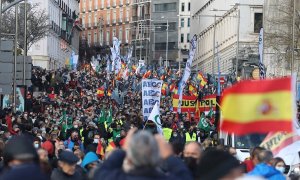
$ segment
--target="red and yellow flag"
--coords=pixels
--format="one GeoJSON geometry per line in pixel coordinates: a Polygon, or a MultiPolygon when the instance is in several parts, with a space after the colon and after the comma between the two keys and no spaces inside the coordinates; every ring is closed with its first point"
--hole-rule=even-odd
{"type": "Polygon", "coordinates": [[[109,98],[112,94],[111,90],[109,89],[107,92],[107,96],[109,96],[109,98]]]}
{"type": "Polygon", "coordinates": [[[196,79],[199,81],[200,81],[200,86],[203,87],[207,84],[208,81],[207,80],[201,72],[199,72],[196,79]]]}
{"type": "Polygon", "coordinates": [[[151,71],[149,70],[143,75],[143,79],[146,79],[151,76],[151,71]]]}
{"type": "Polygon", "coordinates": [[[97,91],[97,96],[99,97],[103,97],[104,95],[104,88],[102,87],[100,88],[98,88],[97,91]]]}
{"type": "Polygon", "coordinates": [[[162,95],[166,95],[167,90],[168,86],[167,83],[163,83],[161,91],[162,95]]]}
{"type": "Polygon", "coordinates": [[[235,133],[241,135],[252,133],[264,133],[281,131],[292,132],[293,105],[293,101],[291,79],[290,77],[283,78],[270,80],[252,81],[243,81],[225,90],[223,96],[221,103],[222,115],[221,130],[231,133],[235,133]]]}
{"type": "Polygon", "coordinates": [[[189,94],[193,96],[198,96],[197,89],[194,85],[190,84],[189,87],[189,94]]]}

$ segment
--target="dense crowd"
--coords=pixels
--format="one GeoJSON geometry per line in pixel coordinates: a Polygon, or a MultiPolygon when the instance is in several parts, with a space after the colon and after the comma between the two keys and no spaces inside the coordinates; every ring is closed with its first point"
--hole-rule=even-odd
{"type": "MultiPolygon", "coordinates": [[[[48,71],[38,68],[33,69],[33,86],[29,89],[25,103],[25,112],[13,111],[13,107],[1,110],[0,117],[0,131],[1,135],[0,144],[1,170],[0,179],[113,179],[212,179],[234,179],[246,175],[254,175],[269,179],[284,179],[285,164],[281,158],[274,158],[271,152],[258,147],[252,150],[251,157],[243,162],[236,159],[236,150],[232,147],[227,147],[219,143],[214,125],[213,116],[206,116],[206,121],[212,125],[209,130],[200,129],[197,125],[199,118],[192,113],[186,114],[172,113],[172,100],[168,93],[162,98],[160,109],[161,119],[164,135],[158,134],[156,125],[150,121],[145,124],[141,110],[142,102],[140,82],[143,77],[134,75],[127,78],[116,79],[114,75],[108,75],[104,72],[95,72],[89,67],[83,67],[78,70],[72,71],[65,69],[54,71],[48,71]],[[99,96],[99,87],[104,87],[104,95],[99,96]]],[[[211,93],[214,88],[206,87],[205,93],[211,93]]]]}

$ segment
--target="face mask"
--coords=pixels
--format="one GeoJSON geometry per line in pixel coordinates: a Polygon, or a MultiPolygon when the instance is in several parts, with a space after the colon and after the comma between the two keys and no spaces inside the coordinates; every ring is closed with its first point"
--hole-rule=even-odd
{"type": "Polygon", "coordinates": [[[173,136],[176,137],[177,137],[177,133],[174,133],[173,136]]]}
{"type": "Polygon", "coordinates": [[[194,171],[194,170],[197,166],[197,159],[192,157],[184,157],[184,161],[186,165],[187,165],[190,170],[194,171]]]}
{"type": "Polygon", "coordinates": [[[54,130],[58,130],[58,128],[56,127],[54,127],[54,130]]]}
{"type": "Polygon", "coordinates": [[[276,169],[282,173],[284,173],[285,169],[285,167],[275,167],[275,169],[276,169]]]}
{"type": "Polygon", "coordinates": [[[35,142],[34,146],[37,150],[39,148],[39,144],[36,144],[35,142]]]}
{"type": "Polygon", "coordinates": [[[99,139],[94,139],[93,143],[98,143],[99,141],[99,139]]]}
{"type": "Polygon", "coordinates": [[[78,127],[78,125],[74,125],[74,128],[77,129],[78,127]]]}
{"type": "Polygon", "coordinates": [[[185,127],[182,125],[179,127],[182,129],[185,127]]]}
{"type": "Polygon", "coordinates": [[[77,165],[81,165],[82,161],[81,158],[77,163],[77,165]]]}

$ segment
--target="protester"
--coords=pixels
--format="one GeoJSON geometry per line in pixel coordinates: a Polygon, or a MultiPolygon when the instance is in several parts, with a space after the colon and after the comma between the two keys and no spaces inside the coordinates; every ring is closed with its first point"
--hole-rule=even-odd
{"type": "Polygon", "coordinates": [[[272,166],[276,168],[274,169],[276,169],[282,173],[285,173],[286,169],[286,165],[283,159],[279,157],[275,157],[272,161],[272,166]]]}
{"type": "Polygon", "coordinates": [[[242,163],[244,163],[246,168],[246,172],[249,172],[253,170],[256,164],[257,165],[259,162],[258,157],[259,153],[263,151],[265,149],[261,147],[254,147],[254,148],[250,150],[250,158],[248,159],[244,159],[246,160],[242,163]]]}
{"type": "Polygon", "coordinates": [[[253,170],[248,173],[248,175],[253,176],[260,176],[270,180],[283,180],[287,179],[283,176],[283,173],[276,169],[272,166],[270,165],[273,159],[273,155],[271,151],[264,150],[260,152],[259,153],[257,157],[258,163],[259,164],[256,164],[253,170]]]}
{"type": "Polygon", "coordinates": [[[59,153],[58,164],[58,168],[54,169],[51,175],[51,179],[54,180],[60,179],[61,180],[73,179],[74,180],[82,180],[83,178],[76,170],[76,164],[79,160],[79,158],[69,151],[62,151],[59,153]]]}
{"type": "Polygon", "coordinates": [[[197,167],[199,163],[201,156],[202,152],[202,148],[200,144],[195,142],[191,142],[187,144],[186,143],[183,153],[184,161],[185,163],[192,173],[194,177],[196,177],[197,169],[197,167]]]}
{"type": "Polygon", "coordinates": [[[125,151],[121,150],[117,150],[111,154],[111,155],[103,164],[101,168],[95,175],[95,179],[139,179],[192,179],[190,173],[181,161],[181,160],[173,156],[171,148],[165,141],[163,137],[159,136],[155,137],[147,131],[141,131],[134,134],[135,130],[131,130],[128,135],[126,140],[125,147],[125,151]],[[159,166],[161,159],[163,162],[165,169],[164,169],[166,173],[163,173],[156,168],[159,166]]]}
{"type": "Polygon", "coordinates": [[[48,179],[47,177],[42,171],[39,165],[39,157],[36,150],[35,149],[30,141],[24,136],[16,136],[7,142],[6,146],[5,146],[3,154],[4,168],[0,177],[1,180],[12,180],[16,179],[33,180],[44,180],[48,179]]]}

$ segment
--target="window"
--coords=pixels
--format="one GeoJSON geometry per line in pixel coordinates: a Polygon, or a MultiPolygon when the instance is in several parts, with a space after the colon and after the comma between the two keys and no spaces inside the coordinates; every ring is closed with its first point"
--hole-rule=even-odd
{"type": "Polygon", "coordinates": [[[94,44],[97,43],[97,32],[95,30],[94,35],[94,44]]]}
{"type": "Polygon", "coordinates": [[[126,29],[126,43],[129,43],[129,29],[126,29]]]}
{"type": "Polygon", "coordinates": [[[109,45],[110,39],[110,31],[108,30],[106,34],[106,44],[109,45]]]}
{"type": "Polygon", "coordinates": [[[187,26],[190,27],[190,18],[188,18],[188,22],[187,26]]]}
{"type": "Polygon", "coordinates": [[[120,22],[122,22],[123,18],[123,8],[120,8],[120,22]]]}
{"type": "Polygon", "coordinates": [[[82,7],[83,5],[82,10],[84,12],[85,12],[86,6],[86,0],[83,0],[82,7]]]}
{"type": "Polygon", "coordinates": [[[110,5],[110,0],[107,0],[107,6],[109,9],[110,5]]]}
{"type": "Polygon", "coordinates": [[[122,32],[123,34],[122,27],[120,27],[119,32],[119,39],[122,43],[123,35],[122,32]]]}
{"type": "Polygon", "coordinates": [[[123,0],[121,0],[119,1],[120,5],[123,5],[123,0]]]}
{"type": "Polygon", "coordinates": [[[129,21],[129,8],[127,8],[126,11],[126,21],[129,21]]]}
{"type": "Polygon", "coordinates": [[[91,32],[89,32],[88,35],[88,43],[90,46],[91,40],[91,32]]]}
{"type": "Polygon", "coordinates": [[[262,28],[263,20],[263,14],[261,13],[254,13],[254,33],[259,33],[261,28],[262,28]]]}
{"type": "Polygon", "coordinates": [[[91,14],[89,14],[88,19],[88,26],[91,27],[91,14]]]}
{"type": "Polygon", "coordinates": [[[184,18],[181,18],[181,26],[183,29],[184,25],[184,18]]]}
{"type": "Polygon", "coordinates": [[[107,24],[110,24],[110,10],[107,10],[107,24]]]}
{"type": "MultiPolygon", "coordinates": [[[[164,51],[166,50],[166,43],[155,43],[155,50],[164,51]]],[[[174,42],[169,42],[168,45],[168,50],[175,50],[176,48],[176,43],[174,42]]]]}
{"type": "Polygon", "coordinates": [[[97,26],[98,24],[98,23],[97,20],[98,22],[97,16],[97,12],[95,12],[94,15],[94,26],[97,26]]]}
{"type": "Polygon", "coordinates": [[[94,3],[94,9],[98,9],[98,0],[95,0],[94,3]]]}
{"type": "Polygon", "coordinates": [[[113,37],[117,37],[116,34],[116,28],[113,28],[113,37]]]}
{"type": "Polygon", "coordinates": [[[101,0],[101,8],[104,8],[104,0],[101,0]]]}
{"type": "Polygon", "coordinates": [[[82,15],[82,25],[84,29],[85,27],[85,15],[82,15]]]}
{"type": "Polygon", "coordinates": [[[190,33],[188,33],[187,36],[187,42],[190,42],[190,33]]]}
{"type": "Polygon", "coordinates": [[[92,6],[92,0],[89,0],[89,9],[91,12],[92,6]]]}
{"type": "MultiPolygon", "coordinates": [[[[168,30],[167,29],[167,23],[155,23],[155,27],[156,26],[161,28],[155,28],[155,31],[160,32],[168,30]]],[[[173,31],[177,29],[176,24],[176,22],[169,22],[169,31],[173,31]]]]}
{"type": "Polygon", "coordinates": [[[113,0],[113,6],[116,6],[116,0],[113,0]]]}
{"type": "Polygon", "coordinates": [[[154,7],[155,12],[171,11],[176,11],[177,7],[176,9],[176,3],[165,3],[163,4],[155,4],[154,7]]]}
{"type": "Polygon", "coordinates": [[[191,4],[189,1],[188,6],[188,11],[190,11],[190,7],[192,6],[190,6],[191,4]]]}
{"type": "Polygon", "coordinates": [[[116,9],[114,9],[113,14],[113,23],[116,23],[116,9]]]}
{"type": "Polygon", "coordinates": [[[184,34],[181,34],[181,43],[184,43],[184,34]]]}
{"type": "Polygon", "coordinates": [[[182,3],[181,6],[181,11],[184,12],[185,10],[185,3],[182,3]]]}

